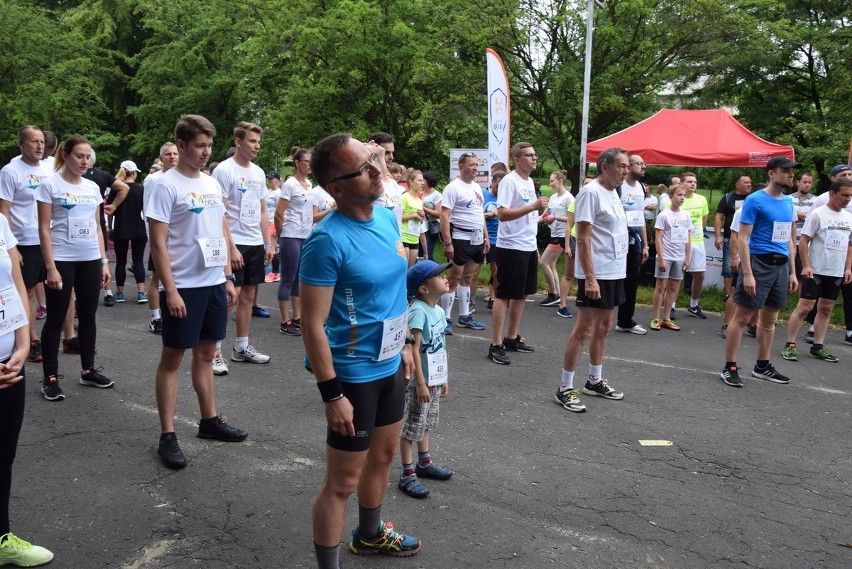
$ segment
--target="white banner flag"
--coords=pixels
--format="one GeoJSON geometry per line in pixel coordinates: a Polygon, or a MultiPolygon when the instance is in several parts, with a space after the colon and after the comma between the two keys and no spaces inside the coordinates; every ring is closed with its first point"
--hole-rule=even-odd
{"type": "Polygon", "coordinates": [[[510,145],[509,141],[510,125],[510,99],[507,75],[501,59],[497,53],[491,49],[486,49],[487,69],[489,152],[489,166],[497,162],[502,162],[509,166],[509,155],[510,145]]]}

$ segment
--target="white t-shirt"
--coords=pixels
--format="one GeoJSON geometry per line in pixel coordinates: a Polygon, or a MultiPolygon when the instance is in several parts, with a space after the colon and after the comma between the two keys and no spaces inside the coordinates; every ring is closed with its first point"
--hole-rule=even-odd
{"type": "Polygon", "coordinates": [[[736,232],[739,233],[740,229],[740,220],[741,216],[742,208],[736,210],[732,219],[730,228],[732,232],[736,232]]]}
{"type": "Polygon", "coordinates": [[[802,231],[803,235],[808,235],[811,239],[808,250],[810,265],[813,270],[814,274],[835,277],[843,277],[848,248],[852,237],[852,214],[845,210],[837,212],[826,205],[812,209],[805,222],[802,231]]]}
{"type": "Polygon", "coordinates": [[[79,184],[69,184],[57,173],[45,179],[36,193],[37,202],[52,204],[50,233],[54,260],[61,261],[88,261],[101,258],[100,243],[98,239],[98,206],[103,202],[98,185],[84,177],[79,184]]]}
{"type": "Polygon", "coordinates": [[[402,228],[402,221],[403,209],[401,199],[403,191],[394,180],[388,178],[382,181],[384,191],[383,195],[373,203],[374,205],[383,207],[393,212],[397,220],[397,224],[401,236],[402,228]]]}
{"type": "MultiPolygon", "coordinates": [[[[626,257],[628,245],[628,228],[626,215],[616,191],[606,189],[594,179],[579,192],[575,204],[575,223],[588,222],[592,225],[590,241],[592,260],[596,280],[614,280],[626,278],[626,257]]],[[[579,246],[575,259],[575,274],[578,279],[586,279],[585,273],[580,262],[579,246]]]]}
{"type": "MultiPolygon", "coordinates": [[[[550,197],[548,204],[547,213],[552,216],[567,217],[568,208],[574,200],[573,196],[570,192],[566,191],[560,196],[555,193],[550,197]]],[[[565,238],[566,222],[555,220],[550,226],[551,237],[558,238],[565,238]]]]}
{"type": "Polygon", "coordinates": [[[280,189],[276,190],[271,190],[267,189],[266,193],[264,195],[264,199],[267,210],[267,221],[270,223],[274,222],[274,216],[280,194],[281,193],[280,189]]]}
{"type": "Polygon", "coordinates": [[[0,170],[0,199],[11,202],[11,207],[9,211],[9,222],[11,230],[20,245],[39,245],[37,206],[35,197],[42,181],[53,174],[52,168],[46,165],[42,160],[38,166],[30,166],[20,158],[12,161],[0,170]]]}
{"type": "MultiPolygon", "coordinates": [[[[460,178],[456,178],[444,188],[440,202],[442,208],[450,209],[449,220],[453,226],[470,231],[482,230],[485,221],[483,208],[484,202],[483,194],[480,185],[474,182],[468,183],[463,182],[460,178]]],[[[436,208],[429,205],[430,209],[436,208]]]]}
{"type": "Polygon", "coordinates": [[[658,200],[655,196],[651,195],[646,197],[644,203],[645,208],[644,212],[644,216],[646,220],[651,220],[654,218],[656,209],[658,204],[658,200]],[[647,209],[647,208],[652,205],[654,206],[654,211],[647,209]]]}
{"type": "Polygon", "coordinates": [[[662,256],[665,261],[681,261],[685,260],[685,248],[690,239],[690,234],[692,227],[690,215],[681,209],[676,213],[670,209],[666,209],[657,217],[655,228],[663,231],[662,244],[662,256]]]}
{"type": "Polygon", "coordinates": [[[222,224],[225,213],[221,187],[211,176],[202,175],[198,178],[188,178],[173,169],[165,173],[153,183],[146,214],[148,218],[168,224],[166,247],[169,254],[172,273],[176,286],[181,289],[213,286],[224,282],[224,267],[227,261],[227,245],[222,224]]]}
{"type": "Polygon", "coordinates": [[[17,291],[12,275],[12,261],[8,251],[17,246],[17,241],[11,230],[8,222],[4,216],[0,214],[0,301],[5,310],[0,311],[0,362],[8,359],[15,350],[15,330],[28,324],[28,319],[26,306],[17,291]]]}
{"type": "Polygon", "coordinates": [[[258,166],[251,163],[248,169],[241,166],[232,157],[224,161],[215,168],[212,175],[222,188],[222,195],[227,201],[226,214],[233,240],[236,245],[255,246],[264,244],[263,234],[266,223],[261,224],[261,203],[266,192],[264,171],[258,166]]]}
{"type": "Polygon", "coordinates": [[[281,237],[305,239],[310,234],[313,224],[313,209],[314,201],[310,195],[312,189],[308,180],[308,189],[304,188],[295,177],[289,177],[282,187],[279,199],[288,201],[288,207],[284,214],[281,237]]]}
{"type": "Polygon", "coordinates": [[[671,201],[670,196],[666,193],[664,193],[659,196],[657,210],[657,216],[664,210],[668,208],[671,201]]]}
{"type": "MultiPolygon", "coordinates": [[[[499,222],[496,246],[500,248],[524,251],[537,251],[537,245],[536,239],[538,228],[539,212],[535,210],[514,220],[499,222]]],[[[516,209],[531,204],[538,199],[535,193],[535,187],[531,178],[523,179],[513,170],[502,179],[498,187],[497,202],[498,208],[516,209]]]]}
{"type": "Polygon", "coordinates": [[[625,180],[621,186],[621,200],[628,222],[628,227],[637,228],[644,226],[644,212],[645,198],[642,184],[638,182],[632,186],[625,180]]]}
{"type": "Polygon", "coordinates": [[[320,186],[314,186],[308,194],[313,206],[316,207],[318,211],[322,212],[334,206],[336,202],[332,196],[320,186]]]}

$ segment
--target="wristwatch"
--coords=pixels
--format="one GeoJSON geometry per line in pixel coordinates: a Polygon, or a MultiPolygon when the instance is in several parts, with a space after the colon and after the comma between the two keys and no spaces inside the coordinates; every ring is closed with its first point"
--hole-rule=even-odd
{"type": "Polygon", "coordinates": [[[236,282],[235,281],[236,279],[234,275],[232,274],[227,274],[225,275],[226,281],[236,282]]]}

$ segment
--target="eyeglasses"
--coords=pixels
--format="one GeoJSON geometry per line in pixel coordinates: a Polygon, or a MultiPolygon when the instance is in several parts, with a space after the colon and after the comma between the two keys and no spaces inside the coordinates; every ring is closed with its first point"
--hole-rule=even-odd
{"type": "Polygon", "coordinates": [[[529,153],[520,155],[522,157],[530,158],[532,159],[536,159],[538,158],[537,154],[533,153],[529,153]]]}
{"type": "Polygon", "coordinates": [[[368,172],[371,165],[377,165],[378,157],[377,153],[372,153],[366,163],[360,167],[357,171],[342,175],[335,178],[329,181],[330,182],[352,179],[363,175],[368,172]]]}

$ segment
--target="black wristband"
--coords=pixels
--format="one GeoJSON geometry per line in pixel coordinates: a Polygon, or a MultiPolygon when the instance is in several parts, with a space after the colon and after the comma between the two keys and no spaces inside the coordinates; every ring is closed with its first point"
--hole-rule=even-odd
{"type": "Polygon", "coordinates": [[[334,377],[326,381],[317,382],[317,386],[321,394],[323,402],[332,402],[344,397],[342,386],[338,378],[334,377]]]}
{"type": "Polygon", "coordinates": [[[416,340],[415,340],[414,336],[407,336],[405,339],[404,344],[407,345],[412,345],[412,346],[416,344],[416,340]]]}

